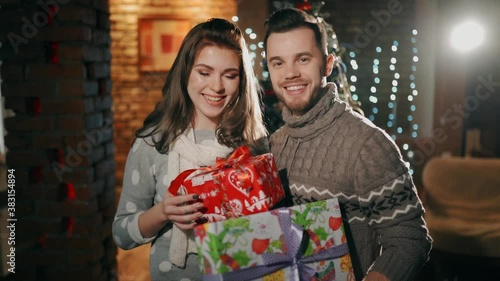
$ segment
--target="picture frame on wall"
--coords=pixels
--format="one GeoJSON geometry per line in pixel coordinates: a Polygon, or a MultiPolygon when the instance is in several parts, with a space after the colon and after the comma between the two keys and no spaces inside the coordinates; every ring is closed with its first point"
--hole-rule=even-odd
{"type": "Polygon", "coordinates": [[[193,25],[190,20],[171,16],[144,16],[138,18],[139,55],[139,70],[142,72],[168,72],[170,69],[179,51],[182,41],[193,25]]]}

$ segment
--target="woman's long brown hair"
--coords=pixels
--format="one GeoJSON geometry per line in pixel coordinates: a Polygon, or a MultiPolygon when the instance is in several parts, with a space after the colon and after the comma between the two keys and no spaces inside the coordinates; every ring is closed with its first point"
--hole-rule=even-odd
{"type": "Polygon", "coordinates": [[[145,138],[151,136],[155,147],[160,153],[167,153],[171,145],[190,125],[194,119],[195,109],[187,90],[187,82],[196,57],[204,46],[213,45],[230,49],[237,53],[240,59],[239,73],[240,77],[239,89],[238,93],[223,111],[221,120],[216,129],[216,134],[218,142],[229,147],[235,148],[241,145],[247,145],[256,150],[262,145],[262,139],[268,134],[263,124],[261,106],[258,91],[259,87],[254,75],[248,50],[240,30],[235,24],[223,19],[212,19],[197,25],[187,34],[182,43],[179,52],[167,77],[162,91],[163,99],[156,105],[154,110],[146,118],[142,127],[136,133],[136,138],[145,138]]]}

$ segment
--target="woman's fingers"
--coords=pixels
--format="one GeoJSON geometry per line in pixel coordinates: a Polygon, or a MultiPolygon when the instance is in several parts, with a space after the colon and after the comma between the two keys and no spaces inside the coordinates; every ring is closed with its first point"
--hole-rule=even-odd
{"type": "Polygon", "coordinates": [[[164,199],[164,203],[170,205],[179,205],[189,203],[193,201],[199,200],[199,196],[196,194],[191,194],[174,196],[171,194],[167,192],[165,195],[164,199]]]}
{"type": "Polygon", "coordinates": [[[170,220],[181,223],[188,224],[196,220],[201,217],[202,217],[203,214],[200,212],[194,212],[196,213],[177,215],[170,215],[170,220]]]}
{"type": "Polygon", "coordinates": [[[203,208],[203,203],[197,201],[193,201],[192,197],[185,197],[180,199],[176,198],[181,196],[176,197],[168,198],[164,200],[164,212],[168,215],[180,215],[191,214],[203,208]]]}
{"type": "Polygon", "coordinates": [[[196,213],[184,215],[172,215],[170,216],[170,220],[179,228],[184,230],[188,230],[193,228],[196,224],[196,221],[200,219],[201,218],[203,214],[200,212],[196,212],[196,213]]]}
{"type": "Polygon", "coordinates": [[[205,207],[199,200],[199,195],[193,194],[174,196],[167,192],[165,195],[164,204],[164,211],[168,219],[178,226],[181,229],[185,230],[192,229],[195,224],[195,221],[202,217],[203,213],[199,211],[205,207]]]}
{"type": "Polygon", "coordinates": [[[168,216],[175,215],[185,215],[192,214],[203,208],[203,204],[201,203],[196,203],[192,204],[179,206],[177,205],[165,205],[165,209],[164,211],[168,216]]]}
{"type": "Polygon", "coordinates": [[[188,225],[195,222],[197,220],[203,216],[203,213],[197,211],[197,212],[190,213],[188,214],[174,215],[170,215],[170,217],[171,221],[182,224],[188,225]]]}

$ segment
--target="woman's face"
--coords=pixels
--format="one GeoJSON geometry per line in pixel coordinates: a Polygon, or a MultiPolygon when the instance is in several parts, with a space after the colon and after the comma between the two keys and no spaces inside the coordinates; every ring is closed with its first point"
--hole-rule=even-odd
{"type": "Polygon", "coordinates": [[[221,119],[222,113],[224,109],[238,95],[240,77],[239,72],[240,62],[239,57],[234,50],[213,45],[210,45],[202,48],[195,59],[191,72],[189,76],[187,88],[189,96],[193,103],[195,108],[195,115],[192,126],[196,129],[215,130],[221,119]]]}

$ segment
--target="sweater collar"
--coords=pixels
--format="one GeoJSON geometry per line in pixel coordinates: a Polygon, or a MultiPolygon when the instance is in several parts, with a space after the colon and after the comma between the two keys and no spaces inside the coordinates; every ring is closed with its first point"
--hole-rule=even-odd
{"type": "Polygon", "coordinates": [[[302,138],[308,136],[313,137],[333,122],[333,120],[344,112],[345,108],[345,104],[340,102],[338,97],[336,85],[332,83],[328,83],[326,87],[321,90],[326,91],[326,92],[317,103],[306,114],[299,116],[293,116],[290,110],[285,107],[282,112],[283,118],[286,124],[284,128],[290,137],[297,138],[302,138]]]}

